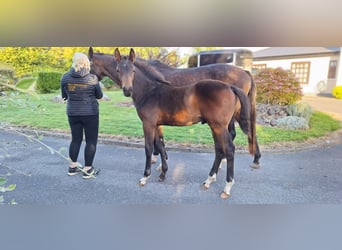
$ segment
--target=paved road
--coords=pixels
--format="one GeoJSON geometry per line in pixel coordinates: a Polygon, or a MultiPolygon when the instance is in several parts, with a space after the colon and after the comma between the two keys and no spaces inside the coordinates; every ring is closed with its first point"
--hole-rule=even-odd
{"type": "MultiPolygon", "coordinates": [[[[73,205],[86,204],[338,204],[342,202],[342,145],[334,145],[318,149],[312,149],[300,152],[278,153],[263,153],[261,169],[254,170],[249,167],[252,159],[248,154],[240,153],[236,155],[235,168],[235,184],[232,190],[232,196],[227,200],[220,200],[219,195],[224,186],[226,169],[220,171],[217,182],[208,190],[202,190],[200,186],[201,182],[206,179],[213,159],[213,153],[169,152],[169,170],[166,182],[158,183],[158,173],[154,170],[148,184],[144,187],[139,187],[137,183],[142,176],[144,164],[144,150],[140,148],[133,148],[113,145],[99,144],[94,165],[102,170],[97,179],[83,180],[80,175],[71,177],[66,175],[68,165],[66,160],[57,153],[51,154],[47,147],[24,136],[16,133],[0,130],[0,174],[8,179],[8,184],[17,184],[15,191],[3,193],[6,204],[12,200],[20,204],[69,204],[73,205]]],[[[40,141],[65,155],[70,140],[45,136],[40,141]]]]}

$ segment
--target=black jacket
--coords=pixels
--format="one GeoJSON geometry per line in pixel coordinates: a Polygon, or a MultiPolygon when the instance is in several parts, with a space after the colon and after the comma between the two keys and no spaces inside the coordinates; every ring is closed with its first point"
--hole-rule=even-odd
{"type": "Polygon", "coordinates": [[[62,98],[67,101],[67,112],[68,116],[79,116],[98,115],[99,113],[98,103],[97,99],[102,99],[103,94],[96,76],[88,72],[90,71],[83,68],[77,72],[72,68],[68,72],[63,75],[61,79],[61,88],[62,98]]]}

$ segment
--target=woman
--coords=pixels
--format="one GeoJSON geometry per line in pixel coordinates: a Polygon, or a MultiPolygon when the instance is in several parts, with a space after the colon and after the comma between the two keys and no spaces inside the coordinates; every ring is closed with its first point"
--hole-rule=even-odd
{"type": "Polygon", "coordinates": [[[90,63],[88,57],[84,54],[78,52],[74,54],[72,66],[70,70],[61,77],[61,86],[62,98],[67,101],[67,112],[72,138],[69,149],[69,156],[71,160],[68,172],[69,177],[75,175],[83,171],[83,178],[87,179],[92,177],[99,172],[93,166],[93,161],[95,156],[98,137],[99,119],[99,105],[97,100],[102,98],[103,94],[96,76],[90,73],[90,63]],[[83,133],[84,131],[86,144],[84,154],[85,165],[82,170],[78,168],[77,160],[83,138],[83,133]]]}

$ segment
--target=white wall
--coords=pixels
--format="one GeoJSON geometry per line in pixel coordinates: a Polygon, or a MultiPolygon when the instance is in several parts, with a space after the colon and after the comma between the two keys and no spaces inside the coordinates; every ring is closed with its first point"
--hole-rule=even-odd
{"type": "MultiPolygon", "coordinates": [[[[310,70],[309,83],[302,85],[303,92],[306,94],[315,94],[320,93],[331,94],[333,88],[336,84],[336,79],[328,79],[329,63],[331,59],[335,60],[337,57],[333,58],[329,56],[323,57],[303,58],[287,59],[267,61],[254,61],[253,64],[266,64],[267,68],[275,68],[279,67],[290,70],[292,62],[310,62],[310,70]]],[[[342,75],[342,66],[341,68],[341,77],[342,75]]]]}

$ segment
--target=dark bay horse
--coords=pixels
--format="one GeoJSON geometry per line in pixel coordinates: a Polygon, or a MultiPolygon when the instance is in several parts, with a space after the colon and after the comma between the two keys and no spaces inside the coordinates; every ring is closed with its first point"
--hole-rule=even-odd
{"type": "MultiPolygon", "coordinates": [[[[213,79],[222,81],[236,86],[243,90],[250,100],[251,109],[250,107],[250,129],[252,134],[250,146],[254,148],[251,151],[255,152],[252,167],[257,169],[260,165],[259,161],[261,157],[259,146],[257,142],[256,131],[256,86],[250,73],[249,72],[234,66],[225,64],[213,64],[195,68],[184,68],[180,69],[171,67],[156,60],[145,60],[140,58],[136,58],[135,64],[137,68],[140,67],[144,67],[148,64],[153,67],[163,75],[165,79],[175,86],[189,85],[204,79],[213,79]]],[[[92,47],[90,47],[88,52],[89,58],[92,63],[91,67],[93,72],[99,77],[107,76],[116,82],[121,86],[121,83],[116,71],[116,61],[108,55],[100,53],[94,53],[92,47]]],[[[233,140],[236,135],[233,119],[228,128],[233,140]]],[[[163,134],[161,128],[159,128],[159,133],[163,134]]]]}
{"type": "MultiPolygon", "coordinates": [[[[188,126],[199,122],[208,124],[211,129],[215,147],[215,159],[207,179],[203,184],[204,188],[209,188],[211,182],[216,180],[216,176],[222,159],[227,158],[227,167],[226,184],[220,198],[228,198],[230,195],[230,190],[234,183],[234,159],[235,147],[228,131],[228,125],[236,113],[239,113],[239,125],[244,133],[251,137],[250,124],[250,104],[248,99],[242,90],[232,85],[216,80],[202,80],[196,83],[190,85],[184,84],[180,87],[171,86],[164,76],[150,67],[138,68],[134,65],[135,54],[133,49],[131,49],[129,56],[121,57],[119,50],[116,50],[117,70],[122,86],[124,95],[132,97],[137,113],[142,122],[145,142],[145,154],[146,158],[144,174],[140,181],[141,186],[145,185],[151,174],[151,160],[154,141],[159,142],[156,128],[161,125],[178,126],[188,126]]],[[[156,144],[160,153],[162,161],[162,170],[158,180],[164,181],[168,166],[166,160],[165,148],[159,143],[156,144]]]]}
{"type": "Polygon", "coordinates": [[[106,75],[108,77],[115,82],[121,87],[121,83],[117,73],[116,70],[116,62],[114,57],[110,54],[98,53],[94,53],[92,47],[90,47],[88,51],[88,57],[90,61],[91,67],[91,73],[95,74],[98,78],[100,82],[106,75]]]}

